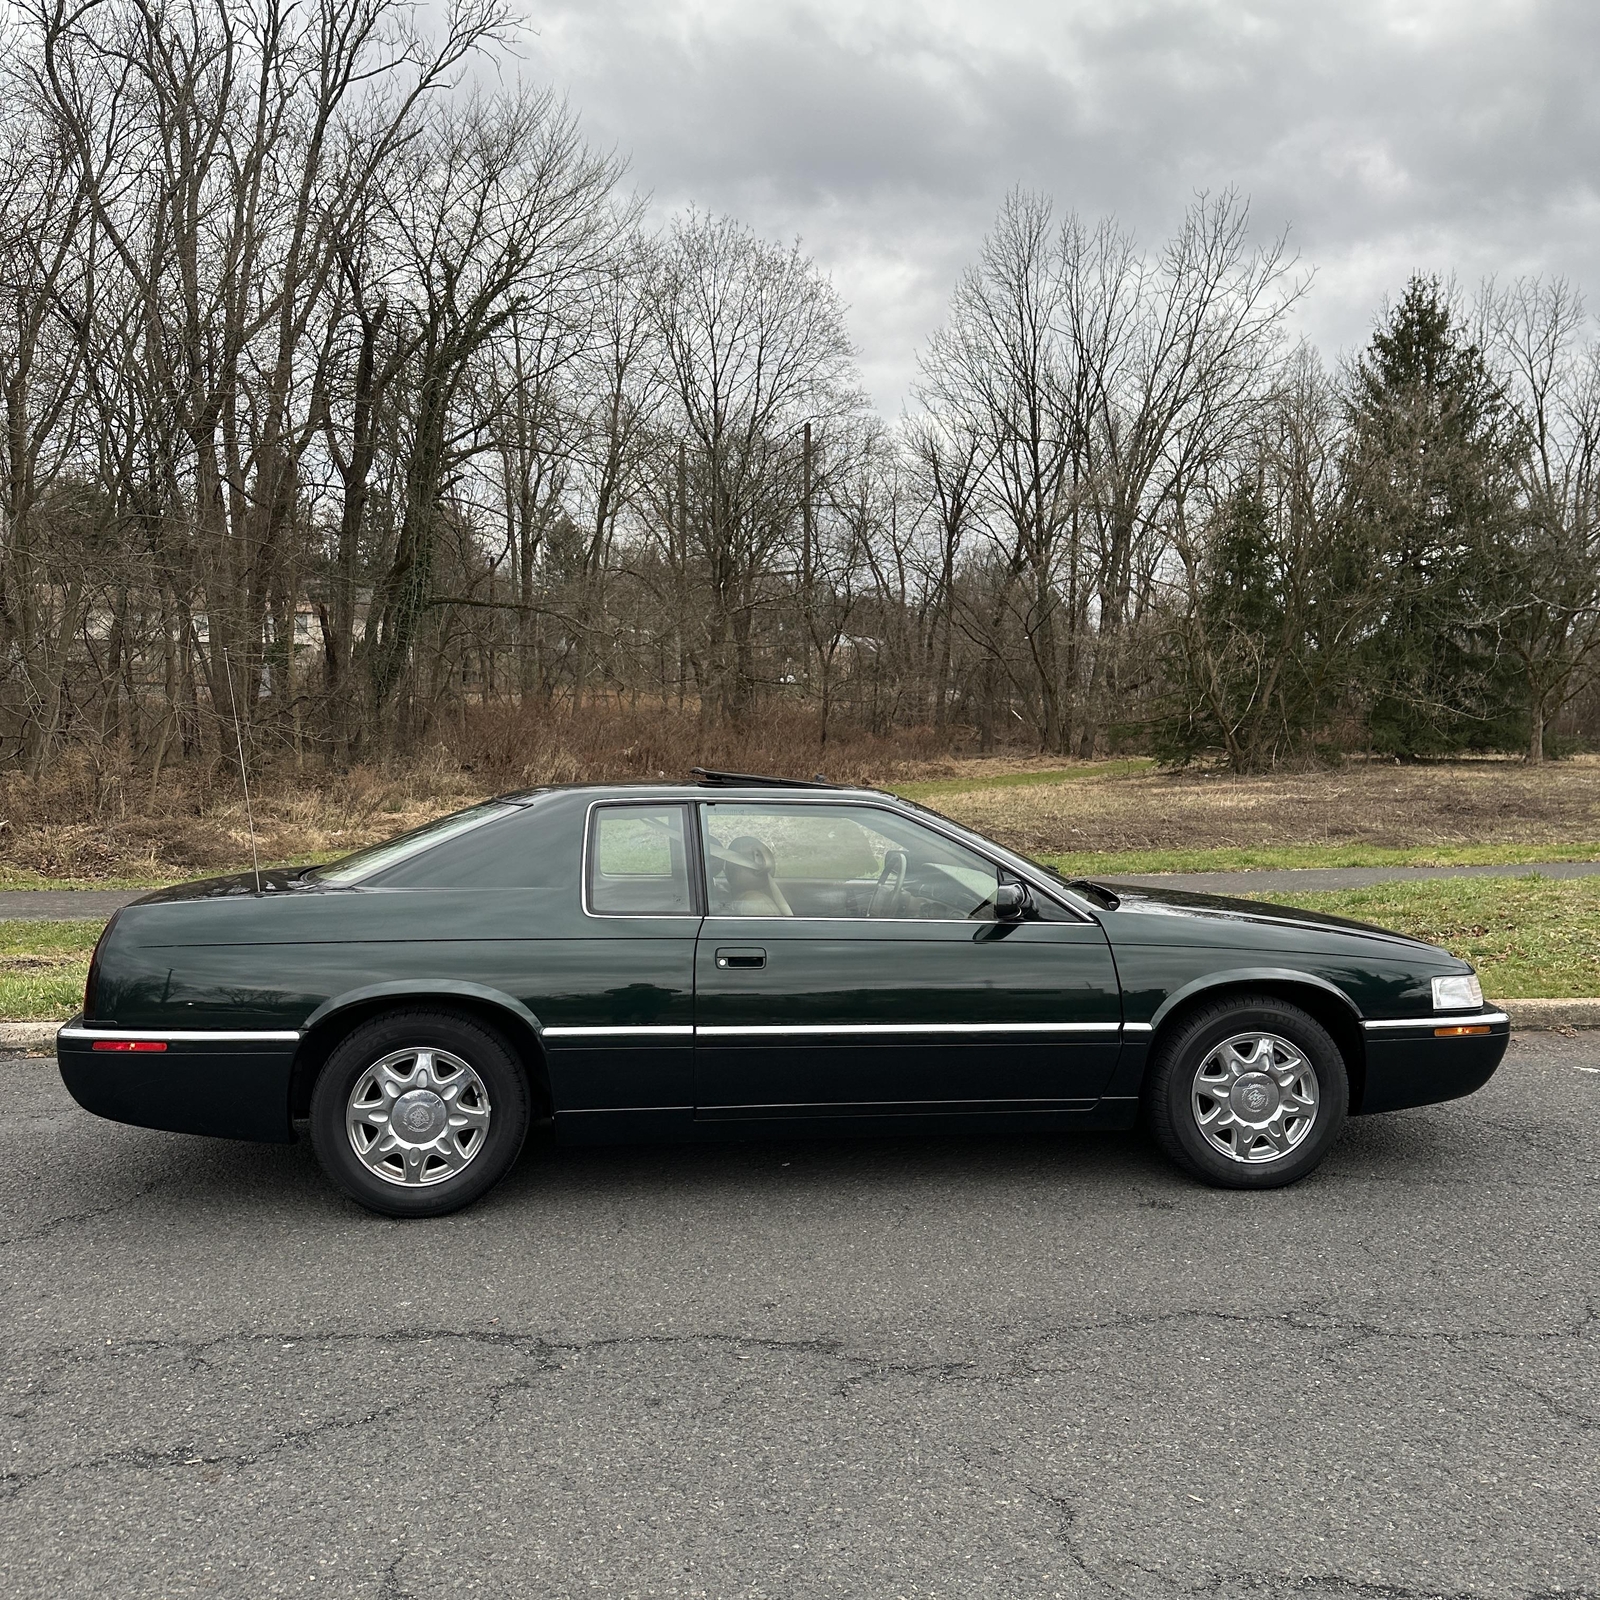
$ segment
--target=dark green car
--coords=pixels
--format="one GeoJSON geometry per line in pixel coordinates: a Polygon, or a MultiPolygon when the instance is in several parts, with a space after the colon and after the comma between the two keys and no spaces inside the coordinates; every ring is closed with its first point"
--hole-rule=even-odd
{"type": "Polygon", "coordinates": [[[567,1142],[989,1129],[1128,1129],[1142,1113],[1166,1154],[1205,1182],[1248,1189],[1293,1183],[1323,1160],[1345,1117],[1461,1097],[1489,1079],[1507,1048],[1507,1016],[1485,1008],[1472,968],[1443,950],[1381,929],[1301,911],[1175,892],[1071,881],[913,804],[872,791],[707,773],[698,785],[619,785],[536,790],[483,804],[327,867],[219,879],[154,893],[113,917],[95,953],[82,1014],[57,1035],[61,1075],[80,1105],[103,1116],[158,1129],[287,1142],[303,1122],[330,1178],[362,1203],[395,1216],[439,1215],[479,1197],[510,1169],[536,1117],[567,1142]]]}

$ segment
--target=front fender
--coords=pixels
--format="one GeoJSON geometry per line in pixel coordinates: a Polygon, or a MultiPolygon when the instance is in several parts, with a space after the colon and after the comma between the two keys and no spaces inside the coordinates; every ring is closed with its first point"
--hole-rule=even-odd
{"type": "Polygon", "coordinates": [[[1327,979],[1303,970],[1263,966],[1252,966],[1206,973],[1181,986],[1166,997],[1149,1020],[1148,1026],[1152,1032],[1159,1029],[1163,1022],[1176,1008],[1209,991],[1245,987],[1254,984],[1292,985],[1317,990],[1338,1000],[1348,1013],[1352,1022],[1359,1025],[1361,1013],[1355,1003],[1346,992],[1327,979]]]}

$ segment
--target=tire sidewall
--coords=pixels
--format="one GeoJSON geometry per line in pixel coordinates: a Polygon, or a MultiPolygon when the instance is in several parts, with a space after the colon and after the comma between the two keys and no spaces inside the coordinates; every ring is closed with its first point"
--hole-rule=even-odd
{"type": "Polygon", "coordinates": [[[408,1009],[383,1014],[355,1028],[331,1053],[316,1082],[310,1105],[310,1137],[320,1164],[333,1184],[367,1208],[392,1217],[431,1217],[453,1212],[479,1198],[508,1172],[520,1153],[529,1126],[529,1092],[525,1072],[509,1045],[497,1032],[474,1019],[429,1010],[408,1009]],[[382,1056],[410,1047],[430,1047],[450,1052],[468,1062],[485,1083],[492,1114],[484,1146],[460,1174],[432,1185],[410,1188],[385,1182],[363,1166],[351,1145],[345,1121],[348,1099],[362,1073],[382,1056]]]}
{"type": "Polygon", "coordinates": [[[1182,1028],[1165,1052],[1158,1073],[1156,1114],[1161,1142],[1176,1159],[1209,1183],[1236,1188],[1274,1188],[1296,1182],[1320,1165],[1342,1127],[1348,1110],[1349,1080],[1343,1057],[1327,1031],[1308,1014],[1291,1005],[1252,1000],[1212,1008],[1182,1028]],[[1191,1107],[1192,1079],[1207,1054],[1228,1037],[1252,1031],[1277,1034],[1300,1050],[1314,1070],[1318,1085],[1318,1116],[1310,1133],[1289,1155],[1270,1162],[1248,1163],[1234,1161],[1212,1148],[1197,1125],[1191,1107]]]}

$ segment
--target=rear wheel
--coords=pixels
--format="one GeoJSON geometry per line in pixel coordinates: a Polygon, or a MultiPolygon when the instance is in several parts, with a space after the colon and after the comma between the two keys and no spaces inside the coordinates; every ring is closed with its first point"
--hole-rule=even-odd
{"type": "Polygon", "coordinates": [[[1146,1089],[1146,1109],[1152,1133],[1165,1154],[1189,1173],[1214,1186],[1247,1189],[1277,1188],[1297,1181],[1319,1165],[1337,1136],[1348,1109],[1348,1075],[1341,1053],[1325,1029],[1301,1008],[1267,995],[1224,1000],[1193,1013],[1158,1042],[1146,1089]]]}
{"type": "Polygon", "coordinates": [[[529,1124],[529,1091],[524,1071],[504,1038],[476,1020],[444,1012],[407,1008],[384,1013],[357,1027],[335,1048],[318,1079],[311,1099],[311,1141],[325,1173],[340,1189],[373,1211],[397,1217],[430,1217],[452,1212],[478,1199],[510,1169],[520,1151],[529,1124]]]}

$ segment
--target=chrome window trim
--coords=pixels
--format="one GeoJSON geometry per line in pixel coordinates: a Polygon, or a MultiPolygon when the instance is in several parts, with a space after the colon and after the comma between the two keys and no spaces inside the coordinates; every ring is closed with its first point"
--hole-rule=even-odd
{"type": "MultiPolygon", "coordinates": [[[[844,790],[837,795],[821,795],[758,797],[723,797],[713,800],[697,793],[692,802],[702,807],[718,804],[763,805],[843,805],[887,812],[917,825],[984,860],[998,872],[1004,870],[1022,879],[1029,887],[1043,893],[1051,902],[1073,914],[1082,923],[1098,927],[1096,921],[1064,893],[1061,885],[1048,886],[1033,875],[1034,870],[1007,859],[998,859],[986,850],[940,825],[937,818],[911,812],[891,799],[885,800],[870,792],[844,790]]],[[[973,918],[923,919],[821,918],[743,918],[711,913],[708,908],[705,919],[748,923],[753,921],[870,923],[879,927],[898,922],[918,922],[968,926],[981,926],[973,918]]],[[[700,846],[703,857],[705,830],[702,824],[700,846]]],[[[991,849],[1004,849],[985,840],[991,849]]]]}
{"type": "Polygon", "coordinates": [[[1437,1013],[1426,1017],[1394,1019],[1363,1019],[1362,1026],[1368,1030],[1487,1024],[1509,1023],[1509,1016],[1503,1012],[1458,1013],[1437,1013]]]}
{"type": "Polygon", "coordinates": [[[197,1042],[298,1042],[301,1037],[300,1031],[202,1030],[171,1030],[127,1029],[108,1026],[68,1025],[58,1030],[57,1037],[95,1039],[124,1039],[132,1041],[197,1042]]]}
{"type": "MultiPolygon", "coordinates": [[[[583,915],[596,920],[703,920],[704,913],[697,909],[674,913],[640,913],[618,912],[604,913],[592,909],[589,902],[589,862],[595,810],[605,807],[629,806],[664,808],[670,806],[681,807],[685,813],[685,833],[686,871],[689,866],[688,857],[693,850],[698,848],[698,841],[689,839],[692,800],[680,797],[667,799],[607,798],[591,801],[585,810],[580,868],[580,908],[583,915]]],[[[696,893],[695,884],[691,873],[689,887],[692,900],[696,893]]]]}
{"type": "Polygon", "coordinates": [[[786,928],[799,924],[815,925],[819,924],[859,926],[866,925],[876,928],[915,925],[933,925],[977,928],[994,925],[988,921],[970,918],[913,918],[903,917],[889,918],[797,916],[790,918],[767,916],[753,916],[747,917],[723,913],[707,913],[705,921],[709,923],[730,923],[746,927],[754,923],[774,923],[786,928]]]}

